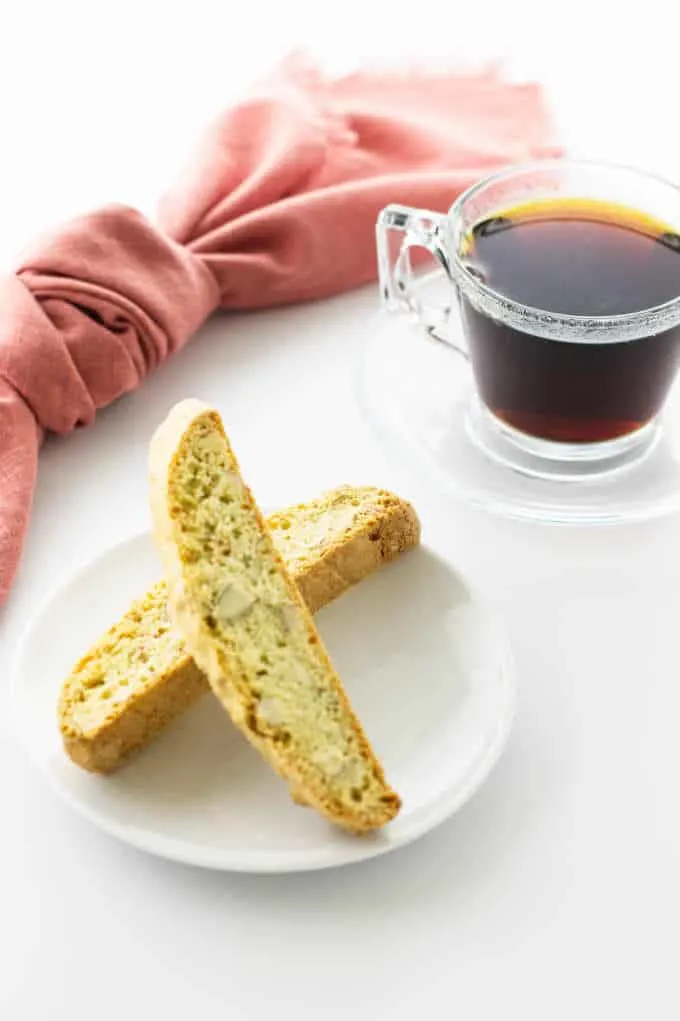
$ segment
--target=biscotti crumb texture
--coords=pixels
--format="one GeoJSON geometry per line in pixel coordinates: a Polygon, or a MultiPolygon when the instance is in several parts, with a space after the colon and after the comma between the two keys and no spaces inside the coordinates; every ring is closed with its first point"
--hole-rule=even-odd
{"type": "MultiPolygon", "coordinates": [[[[59,703],[59,722],[65,749],[76,765],[97,772],[110,772],[120,767],[137,751],[147,746],[210,689],[207,679],[188,654],[182,638],[172,626],[167,611],[167,588],[164,579],[152,587],[81,659],[63,685],[59,703]]],[[[412,505],[389,492],[369,486],[359,487],[343,485],[312,501],[295,505],[270,516],[267,522],[272,536],[311,612],[317,611],[377,569],[420,543],[420,525],[412,505]]]]}
{"type": "Polygon", "coordinates": [[[333,821],[355,832],[383,826],[399,811],[400,800],[388,784],[323,646],[311,616],[286,568],[246,484],[216,411],[194,400],[177,404],[153,438],[150,454],[150,492],[154,537],[165,568],[170,615],[217,696],[242,732],[289,784],[293,793],[333,821]]]}

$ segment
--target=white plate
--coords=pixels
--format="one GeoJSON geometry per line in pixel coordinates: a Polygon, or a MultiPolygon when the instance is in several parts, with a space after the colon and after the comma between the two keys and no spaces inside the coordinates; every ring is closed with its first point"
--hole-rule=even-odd
{"type": "Polygon", "coordinates": [[[143,850],[197,866],[249,872],[279,872],[318,869],[366,859],[402,846],[429,831],[462,806],[486,778],[506,742],[515,708],[515,682],[506,640],[492,614],[455,571],[426,548],[414,551],[367,580],[317,616],[320,630],[393,786],[404,798],[398,819],[370,837],[353,837],[335,828],[312,811],[292,804],[285,785],[269,769],[236,729],[218,703],[209,695],[120,771],[108,777],[90,775],[72,764],[61,748],[55,709],[61,682],[80,655],[159,575],[159,566],[149,535],[138,536],[117,545],[87,565],[50,598],[22,640],[14,679],[13,706],[18,730],[31,756],[68,803],[107,832],[143,850]]]}

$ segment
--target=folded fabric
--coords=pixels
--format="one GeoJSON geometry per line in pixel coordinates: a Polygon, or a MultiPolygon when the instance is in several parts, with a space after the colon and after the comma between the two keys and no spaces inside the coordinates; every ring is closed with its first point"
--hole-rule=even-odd
{"type": "Polygon", "coordinates": [[[249,99],[223,115],[211,126],[193,162],[176,188],[162,201],[156,226],[130,207],[112,206],[67,224],[26,253],[16,274],[0,282],[0,603],[4,602],[14,577],[27,528],[36,476],[39,445],[46,432],[64,433],[92,422],[97,410],[135,388],[152,368],[183,346],[214,309],[250,309],[317,298],[342,291],[375,278],[374,226],[379,209],[392,201],[444,210],[462,189],[498,165],[556,154],[538,86],[504,83],[495,72],[442,75],[351,75],[331,82],[300,61],[288,62],[249,99]]]}

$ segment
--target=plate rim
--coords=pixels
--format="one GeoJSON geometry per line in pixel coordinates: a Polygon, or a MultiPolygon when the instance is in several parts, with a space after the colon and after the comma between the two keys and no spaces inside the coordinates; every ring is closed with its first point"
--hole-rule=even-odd
{"type": "MultiPolygon", "coordinates": [[[[508,742],[517,714],[518,688],[515,663],[506,629],[500,615],[483,591],[456,567],[452,567],[484,614],[492,628],[498,651],[497,683],[502,694],[498,719],[463,782],[446,788],[433,800],[414,812],[415,823],[390,840],[390,826],[370,835],[348,839],[347,848],[334,847],[321,850],[283,851],[256,850],[232,855],[131,825],[111,821],[106,814],[84,802],[49,767],[50,758],[36,755],[34,745],[25,735],[25,724],[20,720],[21,677],[32,634],[63,590],[74,584],[98,563],[122,547],[149,540],[149,528],[138,528],[101,549],[52,588],[31,615],[17,642],[13,658],[9,690],[11,725],[18,742],[38,774],[43,776],[51,790],[79,816],[110,837],[155,857],[198,868],[242,874],[283,874],[312,872],[360,863],[409,845],[435,829],[458,812],[482,786],[499,760],[508,742]]],[[[440,557],[432,546],[422,542],[422,547],[440,557]]]]}

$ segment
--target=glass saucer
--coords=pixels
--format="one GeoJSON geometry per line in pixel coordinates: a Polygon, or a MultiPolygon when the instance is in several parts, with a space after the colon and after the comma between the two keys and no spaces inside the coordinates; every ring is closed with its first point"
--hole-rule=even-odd
{"type": "MultiPolygon", "coordinates": [[[[680,510],[680,384],[675,384],[658,427],[652,427],[640,445],[640,457],[620,468],[614,458],[610,470],[592,475],[580,473],[576,462],[573,474],[548,477],[505,456],[503,439],[496,428],[490,428],[489,414],[475,397],[468,360],[450,345],[462,342],[462,326],[454,311],[446,328],[448,343],[426,332],[422,325],[410,321],[407,315],[378,311],[366,327],[367,340],[358,365],[358,394],[363,413],[391,453],[424,475],[444,493],[490,511],[514,518],[560,524],[604,524],[652,519],[680,510]]],[[[428,300],[447,283],[442,272],[421,277],[420,285],[428,300]]]]}

